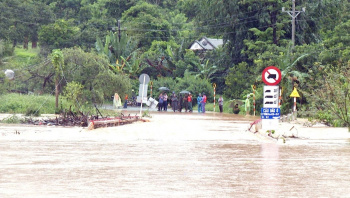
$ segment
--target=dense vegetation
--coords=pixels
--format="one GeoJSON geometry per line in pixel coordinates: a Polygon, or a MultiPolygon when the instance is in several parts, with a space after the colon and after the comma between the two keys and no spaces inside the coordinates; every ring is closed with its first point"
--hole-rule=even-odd
{"type": "Polygon", "coordinates": [[[244,99],[246,95],[252,93],[252,85],[256,85],[257,109],[261,108],[263,84],[261,80],[261,72],[266,66],[275,65],[282,70],[283,103],[282,108],[283,113],[289,112],[293,102],[289,96],[295,86],[301,96],[298,100],[299,113],[304,116],[326,119],[331,124],[338,123],[349,126],[349,82],[348,70],[350,66],[350,4],[348,0],[328,0],[322,1],[296,0],[296,9],[301,11],[304,6],[306,11],[299,14],[296,21],[295,48],[291,40],[292,32],[291,17],[281,9],[292,10],[292,0],[239,0],[233,1],[189,0],[11,0],[2,0],[0,4],[0,66],[1,70],[12,69],[16,74],[15,80],[9,80],[1,73],[0,95],[13,91],[26,93],[53,94],[56,85],[59,94],[83,104],[100,103],[118,91],[120,95],[131,94],[131,89],[138,90],[138,75],[146,72],[154,83],[154,87],[166,86],[175,91],[186,89],[194,93],[207,92],[210,100],[214,97],[210,89],[212,83],[217,83],[217,94],[224,94],[226,99],[244,99]],[[218,49],[201,54],[188,49],[191,44],[204,36],[210,38],[219,38],[224,40],[224,45],[218,49]]]}

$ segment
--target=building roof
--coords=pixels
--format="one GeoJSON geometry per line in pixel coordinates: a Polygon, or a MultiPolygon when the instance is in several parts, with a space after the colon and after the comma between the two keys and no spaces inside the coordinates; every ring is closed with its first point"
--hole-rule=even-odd
{"type": "Polygon", "coordinates": [[[223,45],[223,39],[215,39],[204,37],[202,37],[199,41],[197,40],[192,43],[190,47],[191,50],[211,50],[216,49],[220,46],[223,45]]]}

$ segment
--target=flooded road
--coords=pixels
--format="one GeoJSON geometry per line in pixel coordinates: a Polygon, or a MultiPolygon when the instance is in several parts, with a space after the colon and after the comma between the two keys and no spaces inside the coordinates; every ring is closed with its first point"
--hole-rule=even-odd
{"type": "Polygon", "coordinates": [[[350,142],[319,142],[312,144],[280,145],[245,130],[251,121],[242,117],[231,117],[207,115],[172,114],[154,115],[156,121],[94,130],[92,131],[67,129],[63,128],[58,131],[47,128],[35,129],[17,134],[7,133],[0,136],[0,197],[191,197],[350,197],[350,142]]]}

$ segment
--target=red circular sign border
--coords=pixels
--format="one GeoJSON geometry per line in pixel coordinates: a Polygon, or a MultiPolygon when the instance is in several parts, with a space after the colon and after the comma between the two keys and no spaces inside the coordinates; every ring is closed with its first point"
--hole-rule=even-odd
{"type": "Polygon", "coordinates": [[[280,83],[282,77],[280,69],[274,66],[270,66],[266,68],[265,68],[262,73],[262,78],[263,82],[267,85],[274,86],[272,85],[276,85],[280,83]],[[267,81],[266,80],[264,74],[270,69],[276,70],[279,76],[279,78],[276,82],[272,83],[271,83],[267,81]]]}

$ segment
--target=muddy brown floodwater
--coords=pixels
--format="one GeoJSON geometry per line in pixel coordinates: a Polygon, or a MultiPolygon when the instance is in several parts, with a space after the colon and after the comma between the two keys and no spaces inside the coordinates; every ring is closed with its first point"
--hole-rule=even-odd
{"type": "Polygon", "coordinates": [[[246,129],[253,118],[248,119],[243,117],[231,115],[229,116],[209,114],[204,115],[192,114],[154,113],[151,122],[134,124],[117,127],[102,128],[90,131],[80,128],[29,127],[2,126],[0,137],[0,198],[12,197],[161,197],[301,197],[350,197],[350,143],[346,140],[312,142],[299,140],[298,144],[280,144],[247,131],[246,129]],[[20,133],[14,133],[14,129],[20,133]]]}

